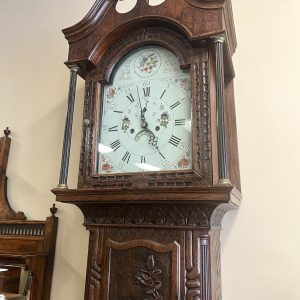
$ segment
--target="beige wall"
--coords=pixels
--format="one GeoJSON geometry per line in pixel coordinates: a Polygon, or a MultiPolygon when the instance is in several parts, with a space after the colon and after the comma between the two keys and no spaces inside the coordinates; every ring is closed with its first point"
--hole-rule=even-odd
{"type": "MultiPolygon", "coordinates": [[[[223,300],[300,300],[299,232],[299,180],[297,176],[300,170],[300,61],[298,32],[300,4],[298,0],[241,1],[233,0],[236,27],[239,47],[234,58],[236,69],[236,93],[241,172],[243,193],[243,204],[239,211],[227,213],[223,223],[222,249],[223,300]]],[[[0,0],[0,129],[10,125],[12,132],[12,143],[8,173],[9,179],[8,195],[13,209],[25,211],[29,218],[43,219],[50,214],[48,210],[55,199],[49,190],[57,185],[65,115],[69,72],[63,64],[67,57],[67,44],[60,30],[79,21],[92,5],[93,0],[21,0],[0,0]]],[[[83,220],[82,213],[75,207],[58,203],[60,220],[52,292],[52,300],[83,300],[88,236],[82,225],[83,220]]],[[[75,187],[79,156],[81,112],[83,93],[83,82],[79,81],[78,87],[72,156],[69,185],[75,187]]]]}

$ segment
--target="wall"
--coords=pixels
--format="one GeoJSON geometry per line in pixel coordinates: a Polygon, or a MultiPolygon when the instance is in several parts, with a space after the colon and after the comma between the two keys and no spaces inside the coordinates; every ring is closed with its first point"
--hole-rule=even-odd
{"type": "Polygon", "coordinates": [[[300,201],[297,190],[299,186],[300,154],[300,58],[299,51],[300,41],[298,37],[300,2],[296,0],[280,1],[260,0],[244,1],[232,0],[238,41],[238,46],[234,59],[236,74],[235,86],[240,158],[240,166],[243,195],[243,202],[239,212],[231,212],[223,219],[222,254],[223,295],[225,300],[300,300],[300,268],[299,257],[300,201]]]}
{"type": "MultiPolygon", "coordinates": [[[[300,6],[300,2],[295,0],[243,1],[233,0],[233,4],[238,41],[238,48],[234,58],[237,76],[235,81],[236,89],[237,115],[243,195],[243,203],[240,210],[228,213],[223,221],[222,247],[223,300],[300,300],[299,247],[299,196],[296,191],[299,184],[298,176],[300,169],[300,120],[299,115],[300,73],[299,39],[297,33],[300,6]]],[[[49,209],[55,199],[49,190],[56,186],[58,180],[69,76],[69,72],[63,64],[67,57],[67,44],[60,30],[74,24],[81,19],[92,5],[93,0],[51,0],[1,0],[0,7],[0,129],[10,126],[12,131],[12,143],[8,173],[9,179],[8,195],[13,209],[26,211],[28,218],[43,219],[49,215],[49,209]]],[[[88,236],[82,224],[83,220],[82,213],[75,207],[58,203],[60,221],[51,300],[83,300],[88,236]]],[[[75,188],[79,157],[81,112],[83,93],[83,82],[79,79],[76,104],[74,134],[69,186],[75,188]]]]}

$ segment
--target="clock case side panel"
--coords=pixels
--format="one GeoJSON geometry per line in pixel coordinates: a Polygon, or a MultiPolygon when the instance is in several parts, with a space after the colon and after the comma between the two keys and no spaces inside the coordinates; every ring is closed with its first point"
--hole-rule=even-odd
{"type": "Polygon", "coordinates": [[[209,186],[213,185],[210,126],[210,117],[211,113],[209,89],[209,47],[205,40],[195,45],[185,36],[181,33],[165,27],[146,27],[132,31],[120,39],[115,40],[110,37],[112,43],[108,50],[100,55],[99,61],[96,67],[90,70],[86,77],[86,87],[83,135],[78,189],[92,189],[149,188],[195,186],[209,186]],[[101,175],[95,174],[97,157],[98,128],[100,123],[101,85],[108,83],[114,68],[120,59],[131,51],[141,46],[153,44],[167,48],[175,54],[179,60],[182,69],[190,67],[191,72],[193,117],[193,147],[194,155],[193,170],[120,174],[114,175],[101,175]]]}
{"type": "Polygon", "coordinates": [[[234,186],[241,192],[241,187],[239,165],[238,145],[237,134],[236,115],[235,106],[234,87],[233,76],[225,76],[225,100],[226,104],[225,115],[225,127],[227,139],[227,143],[229,167],[229,177],[232,184],[234,186]]]}

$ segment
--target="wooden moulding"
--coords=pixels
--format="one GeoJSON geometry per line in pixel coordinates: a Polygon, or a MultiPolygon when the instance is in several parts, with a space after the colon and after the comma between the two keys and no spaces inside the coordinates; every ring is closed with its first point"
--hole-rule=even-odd
{"type": "Polygon", "coordinates": [[[104,203],[106,202],[113,203],[123,202],[128,203],[132,202],[141,203],[154,203],[170,201],[177,203],[190,203],[201,202],[205,203],[214,202],[222,204],[223,203],[234,203],[234,205],[239,206],[241,198],[240,192],[236,189],[230,186],[219,187],[218,186],[205,188],[201,187],[195,188],[184,188],[184,187],[169,189],[145,189],[125,190],[127,189],[119,190],[95,190],[73,189],[53,189],[52,191],[56,196],[58,201],[66,203],[70,203],[77,204],[75,203],[95,202],[104,203]]]}
{"type": "Polygon", "coordinates": [[[139,28],[149,26],[155,24],[165,28],[172,28],[181,32],[190,40],[194,43],[198,43],[202,39],[222,33],[226,33],[226,52],[229,62],[236,48],[236,38],[232,15],[231,0],[207,0],[203,1],[195,0],[167,0],[159,6],[149,6],[146,0],[139,0],[133,10],[125,14],[120,14],[116,13],[115,8],[116,0],[97,0],[84,19],[75,25],[63,30],[63,32],[70,45],[68,61],[67,64],[76,64],[81,67],[80,75],[85,78],[88,69],[98,64],[96,54],[99,50],[99,46],[110,47],[106,42],[111,38],[118,40],[121,37],[128,33],[134,28],[139,28]],[[110,31],[113,27],[115,31],[115,35],[110,31]]]}

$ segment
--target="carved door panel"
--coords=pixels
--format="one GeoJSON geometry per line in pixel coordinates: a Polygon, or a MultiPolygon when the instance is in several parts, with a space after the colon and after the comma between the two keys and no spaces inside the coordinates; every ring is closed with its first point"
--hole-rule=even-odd
{"type": "Polygon", "coordinates": [[[94,229],[91,232],[91,240],[90,249],[97,245],[99,251],[91,253],[90,261],[97,257],[98,265],[89,265],[88,270],[89,283],[86,290],[86,299],[121,300],[150,300],[154,299],[165,300],[172,300],[183,299],[184,291],[184,284],[185,256],[185,235],[184,231],[167,230],[159,229],[143,229],[139,228],[133,229],[94,229]],[[95,276],[97,267],[99,276],[95,276]]]}
{"type": "Polygon", "coordinates": [[[134,300],[147,299],[177,299],[180,293],[179,288],[179,277],[180,245],[175,241],[166,245],[151,241],[145,240],[135,240],[121,243],[110,240],[106,240],[105,259],[106,257],[104,272],[105,276],[104,281],[104,299],[111,300],[129,299],[134,300]]]}

